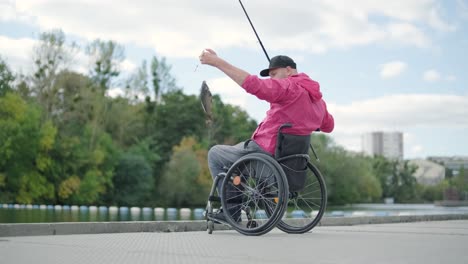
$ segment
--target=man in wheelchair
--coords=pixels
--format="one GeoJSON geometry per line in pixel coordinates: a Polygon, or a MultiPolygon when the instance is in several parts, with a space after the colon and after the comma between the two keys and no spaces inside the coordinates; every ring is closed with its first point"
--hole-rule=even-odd
{"type": "MultiPolygon", "coordinates": [[[[271,78],[260,78],[232,65],[220,57],[212,49],[204,49],[199,58],[201,63],[212,66],[220,70],[233,80],[247,92],[270,103],[270,108],[267,112],[266,116],[253,133],[250,139],[233,146],[223,145],[213,146],[208,153],[208,165],[213,178],[226,171],[231,165],[242,157],[250,153],[266,153],[273,156],[276,149],[278,130],[282,125],[287,123],[292,125],[284,128],[282,132],[294,135],[309,135],[314,131],[331,132],[334,127],[334,118],[327,110],[326,104],[322,97],[319,84],[304,73],[298,73],[295,62],[287,56],[280,55],[272,58],[268,68],[261,71],[259,76],[271,78]]],[[[211,217],[225,222],[224,215],[221,210],[217,215],[211,217]]],[[[230,213],[236,220],[240,218],[240,209],[230,213]]],[[[217,182],[219,191],[221,182],[217,182]]]]}

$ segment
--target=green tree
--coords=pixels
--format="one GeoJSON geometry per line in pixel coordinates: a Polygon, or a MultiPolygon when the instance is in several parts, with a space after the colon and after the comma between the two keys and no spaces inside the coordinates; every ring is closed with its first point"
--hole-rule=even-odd
{"type": "Polygon", "coordinates": [[[143,61],[141,66],[132,74],[126,82],[125,89],[125,98],[129,98],[130,102],[135,103],[142,99],[150,96],[149,92],[150,93],[148,85],[148,75],[146,61],[143,61]]]}
{"type": "Polygon", "coordinates": [[[208,137],[212,136],[214,142],[212,142],[210,137],[208,144],[214,143],[215,144],[234,144],[249,139],[257,127],[256,121],[249,117],[247,113],[239,107],[223,103],[219,95],[213,95],[213,103],[214,121],[211,130],[209,133],[208,137]]]}
{"type": "Polygon", "coordinates": [[[155,144],[153,140],[150,138],[146,138],[142,140],[139,140],[130,147],[128,148],[127,152],[136,155],[144,157],[146,161],[150,164],[152,164],[158,161],[162,158],[158,155],[158,152],[153,149],[155,144]]]}
{"type": "Polygon", "coordinates": [[[57,148],[54,158],[60,166],[57,170],[58,176],[55,181],[57,191],[57,195],[62,203],[83,204],[94,204],[103,203],[109,200],[108,193],[113,193],[113,178],[116,164],[118,163],[120,150],[115,145],[111,137],[106,133],[99,129],[93,140],[92,129],[89,125],[76,132],[76,135],[62,138],[58,141],[57,148]],[[94,144],[89,143],[94,140],[94,144]]]}
{"type": "Polygon", "coordinates": [[[73,134],[73,131],[79,130],[94,117],[94,107],[93,103],[97,95],[91,91],[92,84],[90,78],[82,74],[65,70],[59,73],[54,84],[54,90],[59,91],[55,107],[56,111],[54,122],[60,129],[61,131],[66,130],[65,133],[73,134]]]}
{"type": "Polygon", "coordinates": [[[107,112],[110,113],[106,118],[103,123],[96,123],[95,126],[103,125],[104,130],[112,136],[116,144],[123,148],[128,148],[149,136],[144,129],[144,123],[142,111],[143,107],[144,107],[142,103],[135,104],[131,103],[129,99],[121,97],[111,98],[107,97],[103,99],[108,108],[107,112]]]}
{"type": "Polygon", "coordinates": [[[79,177],[75,175],[74,175],[67,178],[61,182],[60,183],[58,190],[58,200],[61,201],[67,201],[70,196],[78,192],[80,187],[81,181],[79,177]]]}
{"type": "Polygon", "coordinates": [[[113,189],[112,179],[114,174],[115,167],[118,161],[119,153],[119,149],[115,146],[111,137],[106,133],[99,130],[97,135],[93,135],[92,128],[87,127],[84,132],[81,143],[83,144],[79,151],[79,158],[82,162],[82,166],[79,170],[78,175],[82,175],[80,187],[79,191],[72,198],[78,203],[82,203],[89,204],[101,201],[105,194],[113,189]],[[90,144],[88,143],[94,139],[94,144],[90,144]]]}
{"type": "Polygon", "coordinates": [[[67,67],[75,48],[74,44],[68,45],[64,44],[66,40],[64,32],[60,30],[53,30],[48,32],[44,32],[39,35],[39,43],[34,47],[33,56],[33,69],[34,73],[31,79],[31,84],[32,94],[36,97],[38,102],[44,109],[43,113],[46,120],[58,112],[56,106],[60,97],[57,95],[61,92],[55,84],[59,72],[67,67]]]}
{"type": "Polygon", "coordinates": [[[417,188],[418,192],[418,197],[420,197],[423,202],[431,202],[443,200],[443,194],[444,190],[448,187],[445,186],[448,186],[448,182],[444,180],[445,181],[442,181],[436,185],[419,185],[419,183],[417,188]]]}
{"type": "Polygon", "coordinates": [[[458,174],[450,179],[450,185],[454,188],[455,188],[458,194],[460,200],[468,200],[468,173],[466,173],[464,166],[461,166],[459,170],[458,174]]]}
{"type": "Polygon", "coordinates": [[[205,129],[205,125],[204,114],[197,97],[183,94],[182,91],[174,91],[163,95],[163,100],[157,110],[156,121],[157,127],[155,127],[154,135],[155,141],[158,146],[161,156],[163,162],[169,161],[172,151],[172,147],[176,145],[186,136],[194,136],[199,139],[200,139],[205,129]]]}
{"type": "Polygon", "coordinates": [[[5,95],[8,91],[9,92],[13,91],[13,84],[12,84],[15,79],[15,78],[8,66],[1,56],[0,57],[0,97],[5,95]]]}
{"type": "Polygon", "coordinates": [[[384,197],[393,197],[396,201],[401,203],[414,201],[418,199],[417,184],[416,178],[414,177],[417,167],[408,163],[410,162],[408,161],[389,160],[381,156],[373,157],[373,165],[374,171],[381,184],[384,197]]]}
{"type": "Polygon", "coordinates": [[[113,200],[115,204],[128,206],[137,205],[147,205],[154,185],[152,171],[152,169],[147,160],[142,156],[129,153],[125,153],[121,158],[116,168],[113,180],[114,191],[113,194],[113,200]]]}
{"type": "Polygon", "coordinates": [[[162,100],[162,96],[167,93],[176,91],[177,90],[181,90],[177,87],[175,78],[171,75],[171,66],[166,62],[166,58],[159,59],[154,55],[151,61],[151,79],[153,86],[154,98],[156,102],[160,102],[162,100]]]}
{"type": "MultiPolygon", "coordinates": [[[[323,134],[312,134],[312,142],[321,162],[316,162],[312,160],[318,167],[325,179],[328,192],[328,199],[330,203],[334,205],[363,202],[372,202],[379,201],[382,194],[382,190],[378,180],[373,173],[372,165],[369,159],[359,154],[349,152],[341,147],[336,145],[331,138],[323,134]]],[[[314,157],[312,153],[309,154],[314,157]]]]}
{"type": "Polygon", "coordinates": [[[195,149],[196,142],[194,138],[189,137],[181,140],[180,145],[174,147],[173,153],[165,171],[161,179],[157,194],[161,203],[167,206],[183,206],[200,205],[206,197],[206,189],[200,185],[199,177],[202,167],[197,158],[197,155],[195,149]]]}
{"type": "Polygon", "coordinates": [[[53,164],[49,151],[53,148],[56,130],[54,126],[49,122],[41,124],[41,114],[39,109],[33,105],[28,105],[19,95],[8,93],[3,97],[0,97],[0,175],[2,175],[2,183],[0,187],[0,199],[6,202],[13,202],[30,203],[34,201],[54,201],[54,186],[47,180],[46,173],[53,164]]]}
{"type": "Polygon", "coordinates": [[[393,175],[394,166],[392,164],[389,160],[382,156],[376,156],[371,159],[372,163],[373,171],[380,183],[382,190],[382,194],[384,198],[390,197],[394,196],[391,179],[392,179],[393,175]]]}
{"type": "MultiPolygon", "coordinates": [[[[176,85],[176,81],[170,72],[171,66],[166,63],[165,57],[160,60],[155,56],[152,57],[150,68],[150,72],[153,96],[146,93],[145,94],[143,117],[144,123],[144,131],[148,136],[152,137],[152,131],[157,128],[156,117],[157,113],[156,109],[161,102],[163,94],[180,90],[176,85]]],[[[149,76],[146,71],[146,64],[145,62],[137,73],[137,74],[140,85],[140,87],[145,87],[145,93],[148,89],[146,80],[149,76]]]]}
{"type": "Polygon", "coordinates": [[[90,72],[90,76],[93,81],[97,84],[103,94],[111,87],[112,81],[115,77],[119,76],[120,72],[120,63],[125,59],[124,52],[124,48],[120,45],[113,41],[104,41],[97,39],[87,46],[86,51],[87,55],[89,55],[92,61],[94,68],[90,72]]]}
{"type": "Polygon", "coordinates": [[[80,195],[81,182],[84,174],[89,166],[89,149],[83,143],[82,133],[76,131],[75,134],[59,135],[57,141],[56,152],[54,155],[54,159],[58,165],[54,173],[55,179],[55,184],[57,187],[57,198],[59,203],[70,204],[77,203],[79,199],[76,197],[80,195]]]}
{"type": "Polygon", "coordinates": [[[91,129],[91,145],[95,144],[97,134],[98,130],[102,128],[102,124],[106,124],[109,118],[112,114],[110,110],[112,100],[107,100],[105,95],[108,90],[113,84],[114,79],[120,75],[120,64],[124,59],[124,47],[113,41],[103,41],[98,38],[86,47],[86,54],[90,57],[93,67],[89,75],[94,84],[91,88],[91,90],[95,95],[92,102],[93,111],[92,116],[92,120],[90,123],[91,129]]]}
{"type": "Polygon", "coordinates": [[[417,171],[417,166],[412,165],[407,161],[399,162],[395,161],[393,162],[394,170],[393,177],[391,178],[392,190],[394,194],[395,200],[398,202],[411,202],[418,197],[416,197],[416,187],[417,181],[413,174],[417,171]]]}
{"type": "Polygon", "coordinates": [[[20,179],[20,187],[16,199],[18,203],[26,204],[30,204],[36,201],[40,201],[42,197],[49,201],[55,201],[54,192],[54,185],[47,181],[46,177],[34,171],[31,171],[22,175],[20,179]]]}

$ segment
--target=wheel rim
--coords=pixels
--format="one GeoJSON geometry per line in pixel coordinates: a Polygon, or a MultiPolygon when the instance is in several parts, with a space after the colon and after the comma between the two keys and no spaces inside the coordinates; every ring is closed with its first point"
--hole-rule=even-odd
{"type": "Polygon", "coordinates": [[[327,198],[325,183],[320,173],[310,162],[308,165],[307,176],[305,186],[301,191],[290,193],[286,212],[278,226],[282,230],[289,233],[301,233],[309,231],[321,220],[326,207],[326,196],[327,198]]]}
{"type": "Polygon", "coordinates": [[[283,172],[278,170],[272,162],[265,157],[269,156],[258,154],[257,155],[249,154],[232,165],[227,174],[222,187],[222,202],[228,222],[238,231],[245,234],[262,234],[267,232],[273,228],[279,220],[279,216],[283,214],[285,208],[287,188],[285,185],[283,172]],[[240,215],[240,222],[236,221],[240,215]]]}

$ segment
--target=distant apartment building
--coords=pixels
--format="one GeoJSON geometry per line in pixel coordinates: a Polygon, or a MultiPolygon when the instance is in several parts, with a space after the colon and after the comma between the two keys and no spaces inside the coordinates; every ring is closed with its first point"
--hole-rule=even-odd
{"type": "Polygon", "coordinates": [[[402,132],[370,132],[372,133],[367,133],[362,136],[362,149],[365,154],[372,156],[378,155],[383,156],[390,159],[396,159],[403,160],[403,136],[402,132]]]}
{"type": "Polygon", "coordinates": [[[459,172],[462,167],[465,171],[468,170],[468,157],[466,156],[453,156],[449,157],[439,156],[432,156],[427,158],[428,160],[441,164],[448,169],[452,171],[453,175],[457,175],[459,172]]]}

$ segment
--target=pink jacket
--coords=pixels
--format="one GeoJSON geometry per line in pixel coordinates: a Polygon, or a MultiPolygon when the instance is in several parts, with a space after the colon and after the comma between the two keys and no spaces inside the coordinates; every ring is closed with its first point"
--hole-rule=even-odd
{"type": "Polygon", "coordinates": [[[242,87],[249,93],[254,95],[258,98],[266,101],[270,103],[270,107],[265,118],[258,126],[251,138],[260,146],[269,153],[274,154],[275,150],[278,128],[285,123],[291,123],[294,127],[282,129],[282,132],[291,134],[302,135],[308,135],[318,129],[328,133],[332,131],[334,127],[334,121],[333,117],[327,110],[326,104],[322,97],[319,84],[304,73],[301,73],[284,79],[261,79],[254,75],[248,76],[243,82],[242,87]]]}

